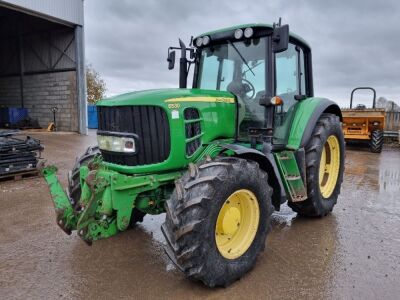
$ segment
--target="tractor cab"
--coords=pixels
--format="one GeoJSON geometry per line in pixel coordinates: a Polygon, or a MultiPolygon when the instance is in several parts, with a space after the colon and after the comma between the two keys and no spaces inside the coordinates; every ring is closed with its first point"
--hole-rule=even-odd
{"type": "MultiPolygon", "coordinates": [[[[188,67],[194,63],[193,89],[227,91],[234,95],[238,106],[236,119],[237,127],[237,139],[244,141],[254,139],[258,142],[270,141],[277,145],[286,145],[288,138],[288,129],[294,116],[293,109],[295,103],[313,95],[311,60],[311,49],[301,38],[289,33],[288,25],[247,24],[202,34],[193,40],[194,48],[186,48],[181,41],[181,48],[170,47],[168,59],[171,63],[175,55],[173,49],[183,49],[181,61],[180,78],[186,79],[188,67]],[[190,51],[190,58],[186,59],[186,51],[190,51]]],[[[180,88],[186,88],[186,80],[180,80],[180,88]]]]}

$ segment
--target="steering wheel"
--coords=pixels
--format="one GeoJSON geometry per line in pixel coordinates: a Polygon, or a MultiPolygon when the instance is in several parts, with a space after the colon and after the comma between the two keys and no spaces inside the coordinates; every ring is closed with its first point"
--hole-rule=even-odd
{"type": "Polygon", "coordinates": [[[246,79],[244,78],[242,78],[242,81],[245,91],[244,91],[247,98],[248,96],[248,99],[254,99],[255,93],[256,95],[255,89],[252,83],[246,79]],[[247,94],[252,93],[249,95],[247,94]]]}

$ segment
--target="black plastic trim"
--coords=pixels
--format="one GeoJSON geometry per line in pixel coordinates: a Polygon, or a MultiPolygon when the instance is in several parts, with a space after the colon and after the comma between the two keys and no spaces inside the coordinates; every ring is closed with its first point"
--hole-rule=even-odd
{"type": "Polygon", "coordinates": [[[133,166],[140,165],[145,165],[159,163],[164,161],[169,158],[171,147],[171,141],[169,121],[166,112],[162,107],[154,106],[136,106],[97,106],[99,123],[98,132],[116,132],[125,135],[130,133],[137,136],[136,155],[131,155],[124,153],[101,151],[103,156],[104,161],[121,165],[133,166]]]}

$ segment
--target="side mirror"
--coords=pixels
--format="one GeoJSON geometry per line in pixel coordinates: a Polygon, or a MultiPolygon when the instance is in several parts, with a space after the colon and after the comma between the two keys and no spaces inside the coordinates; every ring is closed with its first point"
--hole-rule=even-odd
{"type": "Polygon", "coordinates": [[[175,62],[175,51],[170,51],[172,52],[169,52],[167,60],[168,62],[168,69],[171,70],[174,68],[175,62]]]}
{"type": "Polygon", "coordinates": [[[275,27],[272,36],[272,49],[274,53],[278,53],[287,50],[289,42],[289,25],[282,25],[284,26],[275,27]]]}
{"type": "Polygon", "coordinates": [[[194,49],[190,49],[190,59],[194,59],[195,57],[195,53],[194,49]]]}

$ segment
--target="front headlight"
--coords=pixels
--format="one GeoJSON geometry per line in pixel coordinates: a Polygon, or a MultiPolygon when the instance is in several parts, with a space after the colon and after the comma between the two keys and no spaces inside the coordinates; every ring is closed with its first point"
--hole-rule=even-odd
{"type": "Polygon", "coordinates": [[[119,136],[107,135],[97,135],[98,145],[101,150],[116,152],[131,153],[135,153],[136,151],[136,146],[135,139],[132,137],[119,136]]]}

